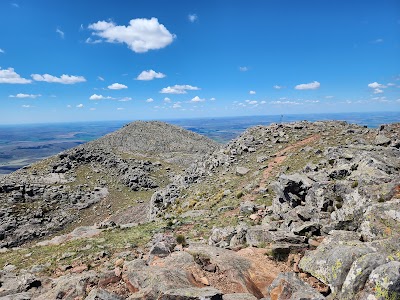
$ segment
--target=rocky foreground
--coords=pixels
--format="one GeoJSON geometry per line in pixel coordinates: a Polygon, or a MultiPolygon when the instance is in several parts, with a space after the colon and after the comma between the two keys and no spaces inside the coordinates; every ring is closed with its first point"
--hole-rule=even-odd
{"type": "Polygon", "coordinates": [[[135,122],[98,140],[74,148],[0,178],[0,299],[220,299],[400,299],[400,124],[383,125],[375,130],[340,122],[304,122],[253,127],[226,145],[220,145],[204,137],[171,125],[159,122],[135,122]]]}

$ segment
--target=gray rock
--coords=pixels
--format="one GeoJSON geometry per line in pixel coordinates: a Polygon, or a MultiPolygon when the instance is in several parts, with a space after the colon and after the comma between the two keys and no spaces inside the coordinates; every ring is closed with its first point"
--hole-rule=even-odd
{"type": "Polygon", "coordinates": [[[248,215],[254,213],[254,212],[256,208],[256,204],[252,202],[248,201],[247,201],[240,204],[240,213],[244,215],[248,215]]]}
{"type": "Polygon", "coordinates": [[[91,290],[87,297],[86,296],[85,300],[121,300],[126,299],[115,294],[102,289],[94,288],[96,289],[91,290]]]}
{"type": "Polygon", "coordinates": [[[233,294],[225,294],[222,296],[222,300],[257,300],[257,299],[254,295],[247,293],[237,293],[233,294]]]}
{"type": "Polygon", "coordinates": [[[380,266],[373,270],[370,275],[365,287],[366,292],[364,296],[369,298],[367,299],[374,299],[369,297],[371,295],[375,296],[375,299],[400,299],[400,262],[394,261],[385,264],[380,266]]]}
{"type": "Polygon", "coordinates": [[[236,174],[240,176],[246,175],[250,170],[251,169],[247,169],[249,168],[239,166],[239,167],[236,168],[236,174]]]}
{"type": "Polygon", "coordinates": [[[354,261],[364,255],[375,251],[375,249],[357,241],[340,242],[333,239],[331,240],[324,241],[313,251],[308,251],[302,259],[299,264],[300,269],[314,276],[324,283],[330,286],[333,295],[337,295],[340,291],[348,273],[354,261]]]}
{"type": "Polygon", "coordinates": [[[389,138],[382,134],[381,134],[377,135],[377,136],[375,140],[375,144],[378,146],[386,146],[390,145],[391,141],[389,138]]]}
{"type": "Polygon", "coordinates": [[[163,300],[218,300],[222,300],[222,292],[214,288],[210,287],[199,288],[195,287],[191,287],[189,288],[184,288],[168,290],[164,292],[160,299],[163,300]]]}
{"type": "Polygon", "coordinates": [[[379,253],[371,253],[360,257],[354,261],[349,271],[343,284],[342,289],[340,295],[340,299],[347,300],[355,299],[357,294],[364,288],[365,284],[369,277],[372,271],[379,266],[386,263],[385,256],[379,253]]]}
{"type": "Polygon", "coordinates": [[[282,243],[301,244],[306,242],[306,238],[302,236],[295,235],[292,233],[284,231],[270,231],[270,227],[265,225],[259,225],[248,228],[246,236],[246,242],[251,246],[259,246],[263,243],[268,243],[275,242],[282,243]]]}
{"type": "Polygon", "coordinates": [[[322,300],[326,298],[306,283],[299,279],[296,273],[288,272],[290,273],[280,273],[277,277],[267,289],[267,296],[271,297],[271,299],[278,300],[300,300],[298,299],[307,300],[322,300]]]}

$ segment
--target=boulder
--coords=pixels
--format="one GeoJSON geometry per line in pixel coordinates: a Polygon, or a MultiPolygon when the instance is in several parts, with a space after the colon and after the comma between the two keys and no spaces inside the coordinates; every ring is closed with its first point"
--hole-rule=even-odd
{"type": "Polygon", "coordinates": [[[247,174],[247,173],[251,170],[245,167],[239,166],[236,169],[236,174],[240,176],[243,176],[247,174]]]}
{"type": "Polygon", "coordinates": [[[191,288],[186,288],[174,289],[165,291],[159,299],[164,300],[202,300],[206,299],[211,300],[223,300],[221,291],[211,287],[198,288],[196,287],[189,287],[191,288]]]}
{"type": "Polygon", "coordinates": [[[364,299],[377,299],[381,300],[392,299],[400,299],[400,262],[396,261],[392,261],[388,263],[380,266],[371,272],[365,287],[364,299]],[[373,295],[376,298],[372,298],[373,295]]]}
{"type": "Polygon", "coordinates": [[[222,300],[257,300],[257,299],[254,295],[247,293],[237,293],[233,294],[225,294],[222,296],[222,300]]]}
{"type": "Polygon", "coordinates": [[[289,232],[283,231],[271,231],[269,226],[263,225],[253,226],[248,228],[246,235],[246,242],[251,246],[255,246],[257,247],[263,244],[275,242],[297,244],[301,244],[306,242],[306,238],[303,236],[299,236],[289,232]]]}
{"type": "Polygon", "coordinates": [[[375,144],[378,146],[386,146],[390,145],[391,141],[391,139],[390,139],[384,135],[382,134],[378,134],[375,140],[375,144]]]}
{"type": "Polygon", "coordinates": [[[102,289],[94,288],[96,289],[91,290],[87,297],[86,296],[85,300],[121,300],[126,299],[115,294],[102,289]]]}
{"type": "Polygon", "coordinates": [[[360,257],[354,261],[349,271],[343,284],[342,289],[340,295],[340,299],[347,300],[355,299],[357,294],[364,288],[365,284],[369,277],[372,271],[379,266],[385,264],[386,261],[385,256],[379,253],[370,253],[360,257]]]}
{"type": "Polygon", "coordinates": [[[325,299],[325,297],[299,278],[296,273],[289,272],[287,273],[280,273],[278,276],[267,289],[267,293],[268,299],[279,300],[296,300],[300,299],[305,300],[321,300],[325,299]]]}

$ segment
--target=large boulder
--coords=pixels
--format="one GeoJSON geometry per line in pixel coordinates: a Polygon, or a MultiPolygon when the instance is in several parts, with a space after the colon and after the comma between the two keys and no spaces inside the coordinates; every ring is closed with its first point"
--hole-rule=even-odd
{"type": "Polygon", "coordinates": [[[338,239],[335,239],[335,234],[321,243],[316,250],[306,252],[305,256],[302,258],[299,264],[299,268],[317,278],[322,282],[330,286],[333,296],[339,293],[350,269],[354,261],[360,257],[376,251],[373,247],[356,240],[350,241],[340,241],[341,234],[346,240],[346,236],[341,232],[337,235],[338,239]]]}
{"type": "Polygon", "coordinates": [[[296,300],[300,299],[305,300],[322,300],[326,298],[317,291],[312,288],[311,286],[304,282],[298,277],[296,273],[288,272],[290,273],[283,273],[279,274],[277,278],[272,282],[267,291],[267,296],[271,298],[267,298],[265,299],[282,300],[296,300]]]}

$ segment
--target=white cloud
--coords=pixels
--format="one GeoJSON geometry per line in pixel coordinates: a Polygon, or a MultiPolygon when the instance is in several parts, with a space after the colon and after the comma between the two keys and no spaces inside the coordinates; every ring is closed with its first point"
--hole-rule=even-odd
{"type": "Polygon", "coordinates": [[[189,14],[188,17],[189,21],[193,23],[197,20],[198,20],[198,16],[195,14],[189,14]]]}
{"type": "Polygon", "coordinates": [[[379,43],[383,43],[385,41],[381,38],[379,38],[370,42],[375,44],[379,43]]]}
{"type": "Polygon", "coordinates": [[[256,94],[256,91],[251,90],[250,92],[249,90],[249,94],[252,95],[256,94]]]}
{"type": "Polygon", "coordinates": [[[63,31],[61,31],[58,27],[56,30],[56,34],[57,32],[63,40],[65,36],[65,35],[63,31]]]}
{"type": "Polygon", "coordinates": [[[17,8],[21,7],[16,3],[11,3],[12,6],[16,8],[17,8]]]}
{"type": "Polygon", "coordinates": [[[82,76],[66,75],[64,74],[59,77],[54,76],[47,74],[39,75],[41,74],[32,74],[31,77],[36,81],[41,81],[51,83],[71,84],[79,83],[82,82],[86,82],[86,79],[82,76]]]}
{"type": "Polygon", "coordinates": [[[13,68],[3,69],[0,68],[0,85],[1,83],[18,84],[27,84],[32,82],[32,80],[30,80],[23,78],[18,74],[15,72],[13,68]]]}
{"type": "Polygon", "coordinates": [[[145,101],[148,103],[150,103],[154,101],[154,99],[153,98],[149,98],[145,101]]]}
{"type": "Polygon", "coordinates": [[[300,84],[295,86],[295,89],[300,90],[311,90],[318,89],[320,87],[320,83],[316,81],[313,82],[304,84],[300,84]]]}
{"type": "Polygon", "coordinates": [[[321,101],[317,100],[305,100],[306,103],[318,103],[321,101]]]}
{"type": "Polygon", "coordinates": [[[130,101],[133,99],[130,97],[124,97],[122,98],[117,101],[124,102],[130,101]]]}
{"type": "Polygon", "coordinates": [[[75,107],[79,108],[83,108],[85,106],[83,104],[79,104],[75,107]]]}
{"type": "Polygon", "coordinates": [[[164,100],[164,102],[169,103],[171,102],[171,99],[167,97],[165,97],[164,100]]]}
{"type": "Polygon", "coordinates": [[[270,104],[286,105],[300,105],[303,103],[292,101],[273,101],[269,103],[272,103],[270,104]]]}
{"type": "Polygon", "coordinates": [[[378,88],[374,89],[374,94],[379,94],[385,92],[381,89],[378,88]]]}
{"type": "Polygon", "coordinates": [[[329,95],[324,97],[327,99],[331,99],[335,97],[333,96],[329,95]]]}
{"type": "Polygon", "coordinates": [[[171,87],[169,85],[167,88],[163,88],[160,92],[160,93],[171,94],[186,94],[187,92],[187,90],[200,90],[200,88],[194,86],[188,85],[175,85],[171,87]]]}
{"type": "Polygon", "coordinates": [[[23,105],[20,107],[27,108],[31,108],[35,106],[27,105],[23,105]]]}
{"type": "Polygon", "coordinates": [[[387,86],[395,86],[397,84],[391,83],[387,83],[387,86]]]}
{"type": "Polygon", "coordinates": [[[253,100],[246,100],[246,102],[250,105],[256,105],[258,102],[259,101],[253,100]]]}
{"type": "Polygon", "coordinates": [[[127,86],[119,83],[114,83],[110,85],[109,84],[108,89],[115,90],[125,89],[128,88],[127,86]]]}
{"type": "Polygon", "coordinates": [[[88,110],[93,111],[97,110],[95,109],[97,108],[91,108],[88,110]]]}
{"type": "Polygon", "coordinates": [[[95,44],[102,43],[102,40],[98,39],[95,40],[89,37],[89,39],[88,37],[85,41],[85,43],[90,44],[95,44]]]}
{"type": "Polygon", "coordinates": [[[30,98],[34,99],[43,95],[39,94],[27,94],[19,93],[15,95],[9,95],[9,97],[14,98],[30,98]]]}
{"type": "Polygon", "coordinates": [[[245,66],[241,67],[239,67],[239,69],[241,72],[245,72],[249,70],[249,68],[245,66]]]}
{"type": "Polygon", "coordinates": [[[174,109],[181,108],[180,102],[177,102],[173,104],[172,108],[174,109]]]}
{"type": "Polygon", "coordinates": [[[368,87],[375,89],[380,88],[386,88],[386,86],[377,82],[373,82],[373,83],[368,84],[368,87]]]}
{"type": "Polygon", "coordinates": [[[112,22],[103,21],[99,21],[88,26],[89,29],[93,30],[92,34],[103,38],[105,42],[112,43],[125,43],[133,51],[137,53],[143,53],[151,50],[160,49],[165,47],[172,43],[176,36],[170,33],[164,25],[159,23],[157,18],[145,19],[146,18],[131,19],[128,26],[119,26],[112,22]]]}
{"type": "Polygon", "coordinates": [[[101,81],[104,81],[104,78],[100,76],[97,76],[97,79],[101,81]]]}
{"type": "Polygon", "coordinates": [[[217,99],[213,97],[209,99],[211,100],[209,101],[215,101],[217,99]]]}
{"type": "Polygon", "coordinates": [[[124,108],[118,107],[117,110],[122,111],[120,110],[124,110],[124,108]]]}
{"type": "Polygon", "coordinates": [[[267,102],[263,100],[263,101],[260,102],[260,104],[266,104],[267,102]]]}
{"type": "Polygon", "coordinates": [[[72,108],[72,106],[71,105],[67,105],[67,108],[72,108]]]}
{"type": "Polygon", "coordinates": [[[138,75],[136,79],[138,80],[142,80],[147,81],[152,80],[156,78],[158,79],[166,77],[166,75],[160,72],[155,72],[155,71],[151,69],[152,70],[143,71],[138,75]]]}
{"type": "Polygon", "coordinates": [[[90,96],[89,99],[92,100],[100,100],[111,99],[115,99],[109,96],[106,97],[102,95],[101,95],[94,94],[90,96]]]}
{"type": "Polygon", "coordinates": [[[4,55],[5,51],[4,50],[0,48],[0,53],[3,53],[4,55]]]}
{"type": "Polygon", "coordinates": [[[272,87],[275,89],[279,89],[277,90],[284,88],[283,86],[275,85],[272,87]]]}
{"type": "Polygon", "coordinates": [[[192,101],[190,102],[196,102],[194,103],[199,102],[203,102],[206,100],[203,98],[198,97],[200,96],[196,96],[190,100],[192,101]]]}

